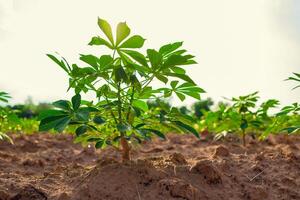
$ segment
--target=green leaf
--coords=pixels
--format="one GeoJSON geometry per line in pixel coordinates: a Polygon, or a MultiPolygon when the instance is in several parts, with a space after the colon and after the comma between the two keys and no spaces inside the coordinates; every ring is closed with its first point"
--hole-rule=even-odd
{"type": "Polygon", "coordinates": [[[128,50],[123,50],[123,52],[130,56],[133,59],[139,63],[144,66],[148,66],[147,61],[143,54],[140,53],[136,51],[128,50]]]}
{"type": "Polygon", "coordinates": [[[125,132],[130,129],[127,125],[123,124],[118,124],[117,127],[118,131],[122,132],[120,133],[125,132]]]}
{"type": "Polygon", "coordinates": [[[175,89],[179,82],[180,81],[171,81],[171,83],[170,84],[173,89],[175,89]]]}
{"type": "Polygon", "coordinates": [[[93,67],[95,70],[98,70],[98,58],[96,56],[90,55],[85,55],[81,54],[80,56],[80,60],[81,60],[86,63],[93,67]]]}
{"type": "Polygon", "coordinates": [[[100,116],[95,116],[93,120],[93,122],[97,124],[101,124],[105,123],[105,120],[100,116]]]}
{"type": "Polygon", "coordinates": [[[179,67],[172,67],[171,70],[176,73],[179,74],[184,74],[187,72],[185,70],[179,67]]]}
{"type": "Polygon", "coordinates": [[[161,132],[157,130],[153,129],[143,128],[145,129],[141,129],[141,130],[145,130],[153,133],[159,137],[163,139],[166,139],[165,135],[161,132]]]}
{"type": "Polygon", "coordinates": [[[76,113],[76,115],[75,113],[77,119],[80,121],[82,121],[87,122],[89,119],[89,112],[88,110],[83,108],[79,108],[76,113]]]}
{"type": "Polygon", "coordinates": [[[109,55],[102,55],[99,60],[100,68],[102,69],[106,68],[113,63],[113,58],[109,55]]]}
{"type": "Polygon", "coordinates": [[[71,120],[69,116],[66,116],[68,117],[63,118],[55,125],[54,130],[59,131],[57,132],[62,132],[67,126],[71,120]]]}
{"type": "Polygon", "coordinates": [[[39,126],[39,131],[47,131],[51,129],[56,127],[59,123],[63,122],[67,119],[65,118],[70,118],[66,115],[63,115],[59,116],[52,116],[42,119],[39,126]]]}
{"type": "Polygon", "coordinates": [[[118,46],[130,33],[130,29],[127,25],[126,22],[122,22],[124,23],[119,23],[117,26],[116,42],[116,46],[118,46]]]}
{"type": "Polygon", "coordinates": [[[98,25],[103,32],[107,37],[111,43],[112,45],[113,46],[114,46],[114,42],[113,38],[112,31],[110,24],[105,20],[100,18],[98,18],[98,25]]]}
{"type": "Polygon", "coordinates": [[[179,65],[183,65],[186,64],[187,60],[186,57],[179,55],[172,55],[164,62],[164,66],[167,67],[171,67],[179,65]]]}
{"type": "Polygon", "coordinates": [[[159,49],[159,51],[162,55],[166,55],[174,51],[180,47],[182,46],[183,42],[174,42],[176,43],[168,44],[167,44],[163,46],[159,49]]]}
{"type": "Polygon", "coordinates": [[[70,73],[70,71],[66,66],[63,61],[59,61],[56,57],[50,54],[46,54],[47,56],[57,64],[65,71],[68,73],[70,73]]]}
{"type": "Polygon", "coordinates": [[[53,104],[55,107],[60,108],[64,110],[71,110],[70,102],[65,100],[60,100],[53,103],[53,104]]]}
{"type": "Polygon", "coordinates": [[[148,107],[147,103],[145,101],[139,100],[134,100],[132,104],[133,104],[133,106],[138,108],[144,111],[144,112],[148,111],[149,108],[148,107]]]}
{"type": "Polygon", "coordinates": [[[83,126],[78,127],[75,132],[77,137],[87,132],[88,128],[86,125],[81,125],[83,126]]]}
{"type": "Polygon", "coordinates": [[[110,43],[98,36],[96,36],[92,38],[88,45],[92,46],[95,45],[104,45],[111,49],[113,49],[113,47],[110,43]]]}
{"type": "Polygon", "coordinates": [[[166,75],[179,78],[186,81],[190,83],[193,83],[195,86],[195,82],[188,76],[184,74],[169,73],[164,74],[166,75]]]}
{"type": "Polygon", "coordinates": [[[158,74],[156,74],[155,77],[159,80],[166,84],[168,82],[168,78],[165,76],[158,74]]]}
{"type": "Polygon", "coordinates": [[[150,61],[152,68],[156,69],[157,68],[159,67],[162,62],[162,55],[160,53],[153,49],[148,49],[147,51],[147,55],[150,61]]]}
{"type": "Polygon", "coordinates": [[[102,148],[105,143],[104,140],[100,139],[102,140],[98,140],[95,145],[95,148],[100,149],[98,148],[102,148]]]}
{"type": "Polygon", "coordinates": [[[72,100],[72,105],[75,112],[80,106],[81,102],[81,95],[79,94],[75,94],[77,95],[73,96],[71,102],[72,100]]]}
{"type": "Polygon", "coordinates": [[[135,35],[131,37],[120,45],[119,48],[141,48],[143,46],[145,39],[138,35],[135,35]]]}
{"type": "Polygon", "coordinates": [[[185,100],[185,95],[181,93],[177,92],[175,92],[175,93],[180,100],[183,101],[185,100]]]}
{"type": "Polygon", "coordinates": [[[127,75],[124,69],[122,68],[124,67],[118,66],[120,67],[116,68],[114,73],[115,77],[115,81],[118,82],[122,81],[122,79],[125,83],[128,79],[127,75]]]}
{"type": "Polygon", "coordinates": [[[63,116],[61,115],[66,116],[67,114],[68,113],[60,110],[56,110],[50,109],[48,110],[42,110],[39,115],[38,120],[40,120],[44,119],[48,117],[59,116],[63,116]]]}
{"type": "Polygon", "coordinates": [[[174,121],[175,124],[179,127],[190,132],[196,136],[198,138],[200,138],[199,133],[192,127],[180,121],[174,121]]]}

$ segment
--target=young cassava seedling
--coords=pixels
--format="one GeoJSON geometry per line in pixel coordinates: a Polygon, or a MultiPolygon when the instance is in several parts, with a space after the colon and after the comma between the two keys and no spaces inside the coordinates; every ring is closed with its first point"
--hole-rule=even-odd
{"type": "Polygon", "coordinates": [[[167,112],[160,113],[160,116],[152,114],[149,110],[146,101],[150,99],[170,97],[174,92],[182,102],[188,96],[199,99],[204,90],[198,87],[195,83],[186,73],[184,67],[191,64],[195,64],[194,56],[186,54],[186,50],[181,48],[183,42],[176,42],[162,46],[159,50],[147,49],[145,56],[139,49],[143,47],[145,39],[138,35],[129,36],[131,31],[126,23],[118,23],[115,38],[110,25],[107,21],[99,18],[97,24],[106,37],[96,36],[91,39],[89,45],[94,46],[107,47],[112,53],[100,55],[80,54],[80,60],[83,61],[82,67],[76,64],[70,65],[65,58],[61,58],[48,54],[48,57],[61,67],[69,76],[69,89],[75,89],[75,94],[70,101],[62,100],[52,103],[57,109],[49,110],[42,113],[40,117],[40,131],[47,131],[51,129],[61,132],[69,125],[76,125],[76,141],[85,143],[94,142],[96,148],[103,148],[109,144],[121,151],[123,160],[130,160],[131,142],[136,141],[149,140],[152,134],[164,139],[165,135],[161,131],[164,126],[191,133],[199,137],[197,132],[188,121],[188,117],[184,116],[173,107],[167,112]],[[94,102],[82,101],[81,93],[93,92],[96,98],[94,102]],[[161,88],[157,83],[153,85],[153,81],[160,82],[161,88]]]}
{"type": "Polygon", "coordinates": [[[242,96],[237,97],[239,98],[232,98],[233,105],[231,110],[228,111],[232,112],[236,112],[239,114],[237,115],[233,115],[231,116],[236,116],[238,117],[232,120],[237,121],[239,122],[239,128],[241,131],[242,135],[243,145],[246,146],[246,131],[249,126],[259,126],[261,122],[256,119],[256,115],[249,109],[254,108],[255,108],[256,104],[257,101],[259,97],[257,96],[258,92],[255,92],[248,95],[242,96]]]}

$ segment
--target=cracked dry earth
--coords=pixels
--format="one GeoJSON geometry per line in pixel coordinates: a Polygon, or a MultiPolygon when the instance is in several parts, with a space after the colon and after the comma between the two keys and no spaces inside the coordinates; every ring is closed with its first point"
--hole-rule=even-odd
{"type": "Polygon", "coordinates": [[[242,147],[237,139],[229,137],[226,141],[218,142],[210,140],[199,140],[190,135],[181,135],[169,134],[166,142],[155,138],[152,143],[147,142],[142,146],[136,146],[132,153],[133,161],[121,164],[119,154],[111,148],[103,150],[96,150],[88,147],[84,148],[72,142],[72,136],[68,135],[32,134],[19,136],[13,135],[15,145],[11,145],[5,142],[0,142],[0,200],[174,200],[289,200],[300,200],[300,136],[287,137],[279,136],[270,138],[264,142],[257,142],[248,138],[249,143],[246,147],[242,147]]]}

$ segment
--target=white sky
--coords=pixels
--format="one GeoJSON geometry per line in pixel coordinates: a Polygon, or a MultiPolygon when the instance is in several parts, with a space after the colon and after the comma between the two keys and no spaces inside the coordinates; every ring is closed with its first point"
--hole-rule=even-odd
{"type": "Polygon", "coordinates": [[[77,62],[79,53],[94,53],[101,54],[101,49],[87,46],[91,37],[101,33],[96,23],[98,16],[108,20],[112,25],[125,20],[133,32],[141,35],[147,39],[145,46],[149,48],[157,48],[161,45],[169,42],[184,41],[184,47],[197,57],[198,65],[189,66],[188,72],[194,80],[207,91],[206,95],[218,100],[224,96],[228,97],[242,95],[258,90],[263,99],[272,98],[278,99],[285,105],[299,100],[300,90],[290,90],[295,84],[282,81],[294,72],[300,72],[300,0],[159,0],[146,1],[142,0],[0,0],[0,89],[11,93],[14,103],[23,101],[30,95],[36,101],[51,101],[72,96],[66,93],[68,79],[64,72],[45,56],[46,53],[58,52],[72,62],[77,62]]]}

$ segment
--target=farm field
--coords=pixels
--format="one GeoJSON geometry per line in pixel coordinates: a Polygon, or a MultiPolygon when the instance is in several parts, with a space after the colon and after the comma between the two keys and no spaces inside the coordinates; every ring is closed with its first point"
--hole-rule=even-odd
{"type": "Polygon", "coordinates": [[[249,199],[253,200],[296,199],[300,199],[300,140],[300,136],[286,137],[280,136],[272,137],[266,141],[259,143],[253,140],[244,148],[235,137],[231,137],[222,142],[205,139],[197,140],[194,136],[186,135],[169,134],[166,141],[156,139],[151,143],[147,142],[141,147],[135,147],[132,153],[133,160],[125,163],[120,163],[120,154],[110,147],[104,150],[96,150],[92,147],[83,148],[79,145],[73,145],[72,136],[68,135],[35,134],[30,136],[14,136],[15,145],[12,149],[9,143],[1,142],[0,148],[1,152],[0,157],[1,164],[0,175],[0,199],[5,200],[11,199],[34,200],[48,199],[52,200],[83,199],[99,200],[106,199],[134,200],[145,199],[150,200],[159,199],[163,200],[168,199],[210,200],[219,199],[249,199]]]}
{"type": "MultiPolygon", "coordinates": [[[[15,34],[0,28],[0,43],[9,44],[7,49],[0,46],[1,55],[0,66],[7,66],[5,74],[18,65],[18,74],[6,75],[0,74],[0,200],[300,200],[300,77],[299,64],[299,48],[291,38],[295,33],[285,29],[288,39],[275,34],[266,16],[258,23],[253,23],[260,31],[242,31],[242,24],[249,25],[252,19],[279,8],[282,3],[261,5],[257,1],[253,9],[231,1],[232,5],[250,11],[237,14],[247,16],[230,30],[223,24],[232,22],[229,12],[218,12],[216,30],[207,32],[205,40],[195,31],[207,29],[196,23],[189,32],[190,20],[181,21],[186,15],[173,15],[176,26],[168,18],[166,22],[154,19],[136,22],[139,28],[148,38],[135,33],[125,21],[111,23],[99,16],[93,28],[85,20],[73,18],[71,23],[65,24],[66,15],[53,19],[43,13],[36,16],[46,17],[42,24],[48,24],[49,28],[34,23],[36,10],[14,2],[11,6],[3,7],[0,1],[0,9],[12,10],[6,15],[0,16],[0,26],[3,17],[9,17],[14,22],[19,21],[15,14],[33,16],[31,20],[23,20],[34,25],[33,31],[26,27],[23,40],[23,31],[15,31],[22,26],[8,26],[15,34]],[[177,40],[158,43],[152,40],[151,34],[177,40]],[[173,26],[179,29],[171,34],[163,33],[173,26]],[[41,32],[38,37],[31,37],[37,31],[37,26],[41,32]],[[76,33],[85,34],[92,30],[86,38],[76,33]],[[31,48],[24,51],[18,49],[24,46],[31,48]],[[226,29],[223,34],[218,31],[220,27],[226,29]],[[20,12],[21,7],[32,12],[20,12]],[[245,46],[252,37],[253,44],[245,46]],[[74,44],[80,39],[84,41],[79,45],[74,44]],[[236,30],[243,32],[236,38],[236,30]],[[195,65],[205,65],[196,70],[195,65]],[[254,17],[253,10],[260,14],[254,17]],[[71,29],[76,21],[76,30],[71,29]],[[56,66],[58,73],[50,67],[56,66]],[[278,45],[284,46],[288,49],[281,49],[278,45]],[[11,41],[15,46],[10,50],[11,41]],[[198,43],[199,38],[205,46],[198,43]],[[78,53],[73,47],[80,49],[78,53]],[[178,36],[188,42],[183,42],[178,36]],[[38,40],[43,36],[43,42],[38,40]]],[[[289,12],[275,12],[272,20],[296,22],[275,16],[289,12]]],[[[39,11],[47,11],[51,6],[40,3],[39,11]]],[[[117,11],[107,16],[116,16],[122,12],[117,11]]],[[[169,6],[163,14],[165,18],[170,10],[169,6]]],[[[80,10],[87,6],[82,3],[80,10]]],[[[61,1],[59,8],[64,8],[61,1]]],[[[75,2],[67,6],[75,6],[75,2]]]]}

